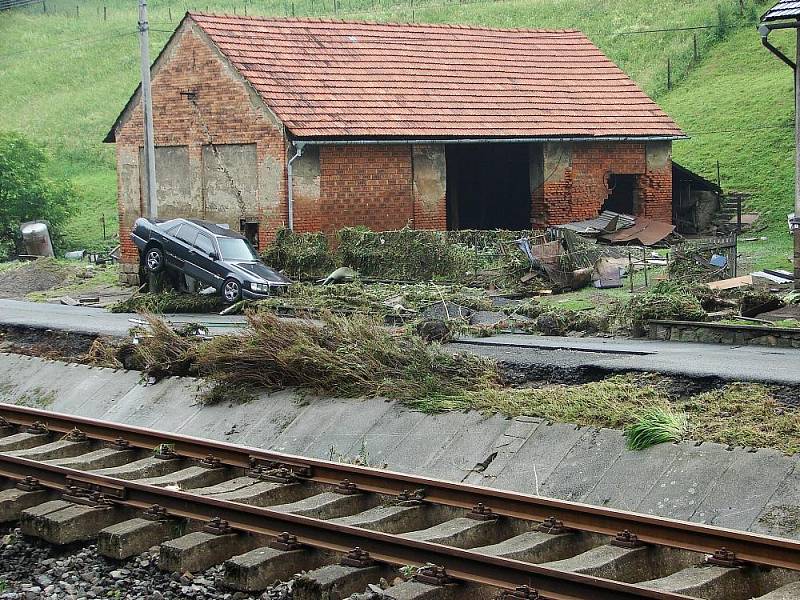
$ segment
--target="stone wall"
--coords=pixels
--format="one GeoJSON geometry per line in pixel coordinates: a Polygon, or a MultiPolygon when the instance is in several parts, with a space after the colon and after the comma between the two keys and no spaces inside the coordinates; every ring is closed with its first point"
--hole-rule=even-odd
{"type": "Polygon", "coordinates": [[[800,329],[742,325],[729,325],[718,323],[706,323],[682,321],[651,321],[649,327],[649,339],[673,341],[703,343],[712,343],[732,345],[759,345],[775,347],[800,348],[800,329]]]}

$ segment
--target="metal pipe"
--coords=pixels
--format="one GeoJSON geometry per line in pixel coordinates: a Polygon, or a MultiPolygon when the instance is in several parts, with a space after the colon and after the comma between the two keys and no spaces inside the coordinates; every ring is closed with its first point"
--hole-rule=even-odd
{"type": "Polygon", "coordinates": [[[778,24],[782,27],[775,27],[768,24],[761,24],[758,29],[761,39],[762,45],[781,60],[793,69],[797,69],[795,63],[776,47],[769,42],[768,38],[769,34],[772,29],[786,29],[788,24],[778,24]]]}
{"type": "Polygon", "coordinates": [[[568,142],[583,142],[594,141],[598,142],[617,141],[633,142],[640,141],[669,141],[685,139],[690,139],[688,135],[676,136],[613,136],[593,137],[589,136],[581,137],[540,137],[518,138],[468,138],[392,139],[332,140],[306,140],[293,142],[294,144],[323,145],[390,145],[427,144],[468,144],[491,143],[517,143],[568,142]]]}
{"type": "Polygon", "coordinates": [[[295,154],[288,160],[287,167],[287,193],[288,224],[289,230],[294,231],[294,222],[293,179],[293,162],[298,158],[302,156],[303,150],[306,142],[297,141],[292,143],[296,150],[295,154]]]}
{"type": "Polygon", "coordinates": [[[149,218],[154,219],[158,217],[158,209],[156,180],[152,104],[149,53],[149,26],[147,14],[147,0],[139,0],[139,20],[138,25],[141,59],[141,69],[142,81],[141,88],[144,123],[144,152],[146,167],[146,184],[148,197],[147,214],[149,218]]]}

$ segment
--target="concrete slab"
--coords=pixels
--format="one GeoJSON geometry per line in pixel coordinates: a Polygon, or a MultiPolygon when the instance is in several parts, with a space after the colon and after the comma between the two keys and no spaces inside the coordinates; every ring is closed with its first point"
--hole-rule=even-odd
{"type": "Polygon", "coordinates": [[[171,489],[186,490],[205,487],[217,484],[225,480],[230,475],[229,470],[225,468],[209,469],[199,466],[190,466],[183,469],[159,476],[146,478],[139,480],[139,483],[161,487],[167,487],[171,489]]]}
{"type": "MultiPolygon", "coordinates": [[[[416,430],[427,417],[422,413],[406,409],[394,403],[392,409],[388,411],[366,431],[362,434],[363,443],[367,453],[370,466],[380,467],[385,465],[389,470],[394,470],[395,456],[399,456],[398,448],[404,444],[406,438],[416,430]]],[[[420,457],[422,461],[428,457],[420,457]]]]}
{"type": "Polygon", "coordinates": [[[40,461],[57,459],[62,458],[72,458],[86,453],[91,449],[92,443],[88,441],[80,442],[72,442],[63,439],[24,450],[11,451],[6,454],[27,459],[40,461]]]}
{"type": "Polygon", "coordinates": [[[468,474],[464,481],[470,484],[491,486],[497,478],[510,463],[516,460],[516,455],[542,423],[542,419],[526,417],[518,417],[514,419],[507,419],[503,430],[493,442],[489,454],[483,459],[481,463],[474,466],[472,472],[468,474]]]}
{"type": "MultiPolygon", "coordinates": [[[[229,436],[220,439],[238,439],[240,443],[261,448],[274,448],[274,443],[285,429],[307,408],[292,391],[288,390],[267,394],[261,394],[249,410],[244,413],[238,411],[229,417],[232,423],[231,428],[236,424],[236,429],[241,429],[242,433],[229,436]]],[[[191,427],[194,421],[187,421],[186,427],[191,427]]]]}
{"type": "MultiPolygon", "coordinates": [[[[305,456],[347,462],[360,459],[372,464],[369,457],[370,449],[364,441],[364,432],[368,431],[388,412],[393,409],[393,403],[379,400],[358,400],[344,401],[340,400],[331,407],[334,412],[333,418],[327,421],[327,425],[321,427],[319,433],[301,452],[305,456]]],[[[306,415],[313,418],[316,413],[310,412],[306,415]]]]}
{"type": "Polygon", "coordinates": [[[759,515],[749,528],[754,532],[796,539],[800,539],[800,507],[797,496],[800,492],[800,457],[796,456],[791,459],[793,470],[785,477],[771,497],[763,506],[759,515]]]}
{"type": "Polygon", "coordinates": [[[723,445],[707,443],[698,446],[688,442],[683,444],[684,450],[656,481],[650,492],[636,509],[639,512],[684,520],[689,520],[695,512],[697,507],[713,485],[718,474],[725,471],[737,456],[723,445]]]}
{"type": "Polygon", "coordinates": [[[52,438],[49,434],[33,434],[22,432],[0,438],[0,452],[9,452],[31,448],[49,443],[52,438]]]}
{"type": "Polygon", "coordinates": [[[322,493],[290,503],[272,506],[272,510],[320,519],[329,519],[351,515],[373,508],[380,500],[373,494],[358,494],[346,495],[333,492],[322,492],[322,493]]]}
{"type": "Polygon", "coordinates": [[[648,588],[679,593],[708,600],[748,600],[796,580],[798,575],[781,569],[761,570],[756,567],[744,568],[731,568],[715,566],[700,566],[682,570],[663,578],[647,582],[643,585],[648,588]]]}
{"type": "Polygon", "coordinates": [[[800,596],[800,583],[792,583],[785,586],[781,586],[781,587],[755,599],[756,600],[797,600],[800,596]]]}
{"type": "Polygon", "coordinates": [[[541,484],[540,491],[542,495],[573,501],[579,501],[602,480],[605,474],[625,450],[625,438],[619,430],[586,428],[575,444],[546,480],[541,484]]]}
{"type": "Polygon", "coordinates": [[[792,470],[792,465],[780,452],[773,450],[760,450],[756,452],[744,452],[740,450],[735,452],[735,457],[726,471],[722,473],[696,508],[690,520],[725,527],[749,529],[758,516],[765,503],[770,499],[792,470]]]}
{"type": "Polygon", "coordinates": [[[24,534],[34,536],[56,545],[64,545],[91,540],[97,536],[100,530],[126,518],[127,512],[117,507],[104,507],[100,508],[78,505],[70,505],[55,511],[33,517],[31,511],[23,511],[22,516],[21,528],[24,534]]]}
{"type": "Polygon", "coordinates": [[[289,453],[302,454],[324,430],[331,426],[334,421],[341,418],[342,407],[341,402],[333,399],[320,399],[308,404],[296,417],[277,437],[270,446],[276,450],[289,453]]]}
{"type": "Polygon", "coordinates": [[[234,534],[217,535],[201,531],[197,531],[165,542],[161,544],[159,558],[159,568],[164,571],[182,573],[187,571],[192,572],[203,571],[214,565],[222,563],[233,556],[264,545],[266,541],[263,537],[244,534],[234,534]]]}
{"type": "Polygon", "coordinates": [[[98,469],[93,472],[99,475],[104,475],[126,480],[149,478],[162,476],[176,471],[185,466],[185,461],[177,459],[164,460],[151,456],[115,467],[98,469]]]}
{"type": "Polygon", "coordinates": [[[296,483],[292,484],[283,484],[272,482],[259,482],[252,485],[231,491],[212,494],[217,499],[238,502],[255,506],[265,507],[295,502],[314,493],[307,488],[305,484],[296,483]]]}
{"type": "Polygon", "coordinates": [[[226,586],[235,590],[250,592],[254,592],[263,590],[276,581],[288,580],[295,574],[305,570],[316,569],[322,565],[323,558],[320,553],[306,549],[284,551],[266,547],[260,547],[243,554],[228,559],[224,564],[224,582],[226,586]]]}
{"type": "Polygon", "coordinates": [[[540,495],[541,487],[584,433],[573,425],[563,424],[541,424],[535,430],[502,472],[492,481],[487,482],[490,486],[540,495]]]}
{"type": "Polygon", "coordinates": [[[537,564],[550,561],[555,561],[571,557],[584,552],[607,541],[607,537],[592,534],[572,533],[556,535],[537,531],[529,531],[494,544],[480,547],[474,549],[488,555],[503,557],[537,564]]]}
{"type": "Polygon", "coordinates": [[[464,586],[459,585],[439,586],[435,586],[414,581],[406,581],[384,590],[383,597],[389,600],[459,600],[463,598],[474,598],[473,594],[468,596],[464,586]]]}
{"type": "Polygon", "coordinates": [[[463,423],[461,430],[454,435],[444,446],[423,464],[424,471],[429,477],[446,479],[454,481],[462,481],[470,475],[478,464],[484,462],[492,454],[495,442],[508,427],[508,419],[498,415],[487,416],[480,413],[467,413],[468,420],[463,423]]]}

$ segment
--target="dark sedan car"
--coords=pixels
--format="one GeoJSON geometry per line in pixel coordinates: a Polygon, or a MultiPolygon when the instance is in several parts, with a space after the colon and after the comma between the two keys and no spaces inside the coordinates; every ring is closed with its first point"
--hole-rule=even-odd
{"type": "Polygon", "coordinates": [[[180,218],[161,222],[140,218],[135,221],[131,236],[140,253],[144,268],[149,272],[155,273],[167,269],[183,274],[216,289],[226,302],[235,302],[244,297],[252,299],[267,297],[278,290],[284,290],[291,282],[288,278],[262,263],[246,238],[237,233],[206,221],[180,218]]]}

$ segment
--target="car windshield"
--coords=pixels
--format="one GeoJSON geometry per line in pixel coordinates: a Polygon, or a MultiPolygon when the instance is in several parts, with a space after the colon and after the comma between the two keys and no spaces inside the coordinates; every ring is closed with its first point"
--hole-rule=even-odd
{"type": "Polygon", "coordinates": [[[245,240],[238,238],[219,237],[218,242],[220,247],[222,258],[229,261],[254,261],[258,259],[251,247],[245,240]]]}

